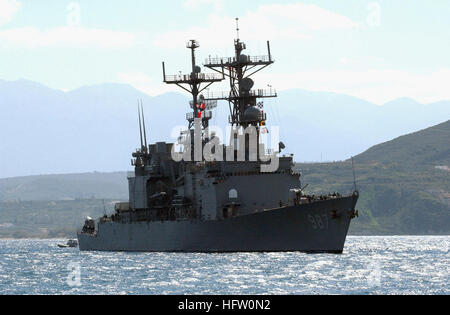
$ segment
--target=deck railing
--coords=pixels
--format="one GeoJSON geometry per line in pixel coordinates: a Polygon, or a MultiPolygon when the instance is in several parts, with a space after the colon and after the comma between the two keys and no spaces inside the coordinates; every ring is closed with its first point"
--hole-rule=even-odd
{"type": "MultiPolygon", "coordinates": [[[[205,60],[204,66],[212,66],[225,65],[235,63],[237,59],[234,57],[210,57],[205,60]]],[[[245,56],[248,58],[242,57],[244,58],[242,61],[250,63],[265,63],[272,62],[273,60],[272,56],[264,55],[260,56],[245,56]]]]}

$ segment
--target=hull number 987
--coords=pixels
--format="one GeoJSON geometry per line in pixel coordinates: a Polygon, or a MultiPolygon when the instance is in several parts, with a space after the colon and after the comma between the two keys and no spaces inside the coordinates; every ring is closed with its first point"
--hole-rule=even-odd
{"type": "Polygon", "coordinates": [[[324,214],[320,215],[319,214],[315,215],[308,215],[308,219],[311,225],[314,230],[323,230],[328,229],[329,222],[328,221],[328,216],[324,214]]]}

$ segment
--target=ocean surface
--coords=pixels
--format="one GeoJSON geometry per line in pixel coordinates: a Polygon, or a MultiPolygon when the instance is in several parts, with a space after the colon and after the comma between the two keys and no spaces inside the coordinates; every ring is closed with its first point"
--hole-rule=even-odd
{"type": "Polygon", "coordinates": [[[449,275],[450,257],[449,252],[450,236],[391,236],[387,237],[351,236],[347,240],[343,255],[291,253],[233,253],[227,254],[175,253],[119,253],[79,252],[77,248],[60,249],[56,245],[66,240],[0,240],[0,294],[446,294],[450,294],[450,280],[449,275]]]}

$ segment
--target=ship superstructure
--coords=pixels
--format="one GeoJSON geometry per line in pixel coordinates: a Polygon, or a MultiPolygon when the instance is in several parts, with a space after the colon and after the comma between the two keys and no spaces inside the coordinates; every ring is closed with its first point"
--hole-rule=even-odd
{"type": "Polygon", "coordinates": [[[166,68],[163,62],[163,78],[165,83],[178,85],[192,95],[191,110],[186,116],[188,127],[180,136],[176,144],[160,142],[148,146],[142,103],[139,107],[139,123],[141,146],[133,155],[134,174],[128,177],[129,189],[129,202],[116,204],[114,214],[96,220],[88,219],[78,237],[80,250],[135,251],[231,252],[236,251],[297,251],[342,253],[350,222],[357,214],[355,207],[358,197],[358,192],[345,196],[336,193],[322,196],[310,196],[304,193],[300,181],[300,173],[293,171],[293,156],[278,156],[285,146],[280,140],[275,149],[268,149],[261,141],[261,135],[268,132],[266,125],[267,116],[261,99],[278,96],[275,90],[253,89],[254,83],[251,77],[274,62],[268,41],[266,56],[250,56],[243,53],[247,46],[237,37],[234,42],[235,56],[223,58],[208,58],[203,65],[213,72],[208,74],[202,73],[196,62],[196,49],[200,47],[198,41],[190,40],[186,47],[191,50],[192,71],[188,74],[166,75],[166,68]],[[209,130],[209,121],[219,100],[228,102],[230,110],[229,122],[232,132],[226,144],[209,130]],[[229,79],[230,91],[217,93],[205,92],[210,85],[229,79]]]}

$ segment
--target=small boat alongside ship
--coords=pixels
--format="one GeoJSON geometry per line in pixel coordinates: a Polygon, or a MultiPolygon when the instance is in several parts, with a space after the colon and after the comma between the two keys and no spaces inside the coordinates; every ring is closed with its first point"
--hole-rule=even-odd
{"type": "Polygon", "coordinates": [[[78,247],[78,240],[76,239],[71,239],[65,244],[58,244],[57,246],[60,248],[73,248],[78,247]]]}

